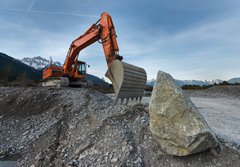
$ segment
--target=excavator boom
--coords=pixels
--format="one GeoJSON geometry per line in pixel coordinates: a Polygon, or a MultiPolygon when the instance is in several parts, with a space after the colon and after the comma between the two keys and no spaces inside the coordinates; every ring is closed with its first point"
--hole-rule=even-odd
{"type": "Polygon", "coordinates": [[[68,73],[72,71],[72,65],[76,59],[80,51],[97,41],[98,41],[102,44],[104,52],[108,67],[110,67],[112,62],[116,59],[122,60],[122,57],[118,55],[119,50],[116,38],[116,35],[115,28],[112,21],[111,16],[104,12],[103,14],[102,12],[101,18],[94,24],[82,35],[73,41],[71,45],[67,54],[64,66],[64,73],[68,73]]]}

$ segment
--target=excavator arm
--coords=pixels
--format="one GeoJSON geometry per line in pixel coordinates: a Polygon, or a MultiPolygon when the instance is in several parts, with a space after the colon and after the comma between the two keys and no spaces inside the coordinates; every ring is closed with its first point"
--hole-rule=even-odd
{"type": "Polygon", "coordinates": [[[112,21],[111,16],[106,13],[102,13],[101,18],[99,21],[94,24],[82,35],[73,41],[70,47],[66,57],[65,63],[63,69],[64,74],[65,74],[71,77],[76,69],[76,63],[78,59],[78,55],[80,51],[97,41],[98,41],[102,44],[107,63],[108,67],[110,67],[112,62],[116,59],[122,60],[122,57],[118,55],[119,50],[116,38],[116,34],[114,26],[112,21]],[[73,63],[74,64],[74,68],[72,68],[73,63]]]}

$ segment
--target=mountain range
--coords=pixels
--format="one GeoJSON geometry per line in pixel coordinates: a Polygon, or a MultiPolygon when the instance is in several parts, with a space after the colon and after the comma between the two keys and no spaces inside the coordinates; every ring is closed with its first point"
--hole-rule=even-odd
{"type": "MultiPolygon", "coordinates": [[[[11,76],[9,77],[15,78],[19,75],[23,73],[27,75],[29,79],[37,80],[41,80],[42,69],[49,65],[50,62],[51,61],[41,57],[40,56],[31,58],[27,57],[24,58],[20,60],[16,59],[13,58],[3,53],[0,53],[0,75],[2,74],[4,70],[11,70],[11,76]]],[[[177,82],[179,86],[188,85],[210,85],[215,83],[218,84],[224,81],[219,79],[212,80],[206,81],[208,80],[180,80],[176,79],[176,83],[177,82]]],[[[100,85],[106,88],[111,86],[111,85],[98,77],[90,74],[87,74],[88,78],[86,78],[97,86],[100,85]]],[[[232,83],[232,84],[236,83],[240,83],[240,77],[238,78],[234,78],[227,80],[228,83],[232,83]]],[[[155,79],[152,79],[147,81],[147,85],[152,86],[155,84],[155,79]]],[[[60,66],[61,66],[61,62],[53,62],[53,64],[60,66]]]]}
{"type": "MultiPolygon", "coordinates": [[[[15,81],[19,76],[23,76],[24,75],[28,79],[37,81],[41,80],[42,76],[42,70],[47,66],[50,64],[50,60],[48,60],[39,56],[31,58],[27,57],[20,60],[14,58],[7,55],[3,53],[0,53],[0,80],[9,81],[15,81]]],[[[108,83],[96,76],[89,74],[87,76],[87,80],[92,83],[93,83],[94,86],[100,86],[104,88],[108,88],[112,85],[108,83]]],[[[60,66],[61,66],[61,63],[57,62],[53,62],[53,64],[60,66]]]]}
{"type": "Polygon", "coordinates": [[[234,84],[235,83],[240,83],[240,78],[233,78],[229,80],[226,82],[234,84]]]}
{"type": "MultiPolygon", "coordinates": [[[[38,57],[28,58],[30,57],[23,58],[21,61],[26,64],[36,69],[41,69],[45,67],[49,64],[50,61],[46,59],[39,56],[38,57]]],[[[179,86],[188,85],[205,85],[218,84],[223,82],[224,81],[220,79],[204,80],[180,80],[176,79],[176,83],[177,82],[179,86]]],[[[102,81],[100,78],[96,79],[96,76],[89,74],[89,80],[99,83],[102,81]]],[[[232,83],[232,84],[236,83],[240,83],[240,77],[238,78],[233,78],[229,80],[227,80],[228,83],[232,83]]],[[[152,86],[154,85],[155,81],[156,80],[152,79],[148,81],[147,80],[147,85],[152,86]]],[[[55,64],[61,66],[61,63],[57,62],[53,62],[53,64],[55,64]]]]}
{"type": "Polygon", "coordinates": [[[8,81],[12,81],[16,80],[19,76],[24,76],[29,79],[34,80],[36,81],[41,79],[41,77],[42,73],[39,71],[23,63],[19,60],[13,58],[3,53],[0,53],[0,80],[8,81]]]}
{"type": "MultiPolygon", "coordinates": [[[[48,65],[50,64],[50,60],[48,60],[39,56],[31,58],[28,57],[21,59],[21,63],[22,62],[27,65],[34,68],[35,69],[40,70],[44,68],[48,65]]],[[[51,62],[54,64],[58,66],[61,66],[61,63],[59,62],[51,62]]]]}
{"type": "MultiPolygon", "coordinates": [[[[187,85],[195,85],[202,86],[207,85],[218,84],[224,82],[224,81],[219,79],[211,80],[203,80],[205,81],[199,80],[181,80],[175,79],[176,83],[180,86],[187,85]]],[[[239,83],[240,83],[240,77],[238,78],[234,78],[227,80],[227,82],[232,84],[239,83]]],[[[152,79],[147,81],[147,85],[152,86],[154,85],[156,81],[155,79],[152,79]]]]}

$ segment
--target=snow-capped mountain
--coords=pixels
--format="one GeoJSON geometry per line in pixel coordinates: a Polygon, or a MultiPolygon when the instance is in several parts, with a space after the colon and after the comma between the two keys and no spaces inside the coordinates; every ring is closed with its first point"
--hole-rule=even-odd
{"type": "MultiPolygon", "coordinates": [[[[187,85],[208,85],[211,83],[205,82],[207,81],[193,80],[179,80],[175,79],[176,83],[180,86],[187,85]]],[[[154,79],[149,80],[147,81],[147,85],[152,86],[154,86],[156,80],[154,79]]]]}
{"type": "MultiPolygon", "coordinates": [[[[180,86],[187,85],[211,85],[216,83],[217,84],[224,82],[222,81],[224,80],[216,79],[202,81],[200,80],[179,80],[175,79],[176,83],[180,86]]],[[[240,83],[240,78],[233,78],[229,80],[226,82],[234,84],[235,83],[240,83]]],[[[156,80],[154,79],[149,80],[147,81],[147,85],[152,86],[154,85],[156,80]]]]}
{"type": "Polygon", "coordinates": [[[156,80],[154,79],[149,80],[147,81],[147,85],[152,86],[154,86],[156,80]]]}
{"type": "Polygon", "coordinates": [[[36,81],[41,79],[41,72],[23,63],[19,60],[12,57],[6,54],[0,52],[0,72],[2,72],[2,80],[8,82],[10,77],[12,82],[13,81],[17,79],[20,76],[28,78],[28,79],[36,81]]]}
{"type": "MultiPolygon", "coordinates": [[[[21,62],[22,62],[27,65],[29,65],[29,66],[39,70],[40,69],[41,69],[45,68],[48,64],[49,66],[50,60],[48,60],[39,56],[36,57],[31,58],[27,57],[22,59],[21,62]]],[[[60,66],[61,66],[61,63],[57,62],[53,62],[53,64],[60,66]]]]}
{"type": "Polygon", "coordinates": [[[223,80],[219,79],[214,79],[210,80],[206,80],[204,81],[210,84],[218,84],[223,82],[223,80]]]}
{"type": "Polygon", "coordinates": [[[227,81],[227,82],[232,84],[236,83],[240,83],[240,78],[233,78],[227,81]]]}
{"type": "Polygon", "coordinates": [[[205,81],[197,80],[176,80],[176,82],[177,82],[179,86],[188,85],[209,85],[209,83],[205,81]]]}

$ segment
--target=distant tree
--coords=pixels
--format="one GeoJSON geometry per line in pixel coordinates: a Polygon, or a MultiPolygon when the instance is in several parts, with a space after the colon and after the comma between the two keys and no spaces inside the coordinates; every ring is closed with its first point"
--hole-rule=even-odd
{"type": "Polygon", "coordinates": [[[232,85],[226,81],[223,81],[223,82],[218,85],[232,85]]]}
{"type": "Polygon", "coordinates": [[[152,91],[153,90],[153,86],[147,85],[146,84],[144,90],[147,91],[152,91]]]}
{"type": "Polygon", "coordinates": [[[21,84],[19,85],[24,85],[28,83],[28,79],[29,80],[27,75],[25,71],[24,73],[23,73],[16,77],[16,83],[21,84]]]}
{"type": "Polygon", "coordinates": [[[2,70],[0,70],[0,80],[8,82],[9,81],[13,80],[12,73],[13,70],[11,69],[13,69],[11,65],[12,64],[7,64],[7,66],[6,64],[2,70]]]}
{"type": "Polygon", "coordinates": [[[203,89],[207,89],[213,86],[214,85],[183,85],[182,88],[184,90],[190,90],[203,89]]]}

